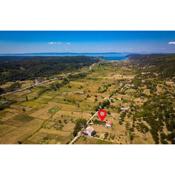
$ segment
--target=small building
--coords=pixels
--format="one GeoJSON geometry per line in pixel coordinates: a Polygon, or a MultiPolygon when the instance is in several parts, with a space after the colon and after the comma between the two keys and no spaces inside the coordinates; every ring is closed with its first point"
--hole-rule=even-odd
{"type": "Polygon", "coordinates": [[[43,80],[42,78],[38,78],[34,80],[34,85],[36,86],[40,84],[43,80]]]}
{"type": "Polygon", "coordinates": [[[83,131],[83,133],[84,135],[93,136],[97,133],[96,132],[93,127],[89,126],[83,131]]]}
{"type": "Polygon", "coordinates": [[[82,91],[74,91],[75,94],[79,95],[83,95],[86,94],[82,91]]]}
{"type": "Polygon", "coordinates": [[[129,107],[121,107],[120,110],[124,112],[128,111],[129,109],[129,107]]]}
{"type": "Polygon", "coordinates": [[[105,127],[110,128],[112,127],[112,121],[106,121],[106,123],[105,127]]]}
{"type": "Polygon", "coordinates": [[[36,78],[34,81],[34,85],[38,85],[39,83],[39,82],[36,78]]]}

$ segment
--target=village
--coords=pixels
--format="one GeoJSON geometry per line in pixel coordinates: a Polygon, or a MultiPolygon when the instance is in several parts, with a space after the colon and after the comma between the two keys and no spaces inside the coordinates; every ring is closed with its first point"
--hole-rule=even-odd
{"type": "MultiPolygon", "coordinates": [[[[149,74],[144,68],[141,72],[136,71],[126,60],[125,62],[102,62],[83,69],[77,72],[58,75],[45,79],[38,78],[33,81],[22,82],[21,88],[15,90],[4,95],[1,99],[7,102],[17,99],[17,102],[10,104],[0,111],[0,132],[0,143],[17,143],[30,144],[34,143],[51,144],[121,144],[139,143],[141,144],[152,143],[170,143],[166,136],[169,132],[167,128],[168,124],[161,123],[155,118],[149,120],[142,114],[145,107],[152,104],[151,100],[156,93],[157,96],[164,95],[165,90],[172,92],[175,86],[173,82],[165,80],[165,83],[158,80],[158,76],[149,74]],[[102,109],[108,113],[102,122],[100,119],[97,112],[102,109]],[[156,79],[150,84],[150,77],[156,79]],[[156,122],[162,129],[155,127],[156,122]],[[156,87],[154,84],[155,81],[159,82],[156,87]],[[144,80],[140,80],[144,75],[144,80]]],[[[153,115],[151,113],[147,115],[153,115]]]]}

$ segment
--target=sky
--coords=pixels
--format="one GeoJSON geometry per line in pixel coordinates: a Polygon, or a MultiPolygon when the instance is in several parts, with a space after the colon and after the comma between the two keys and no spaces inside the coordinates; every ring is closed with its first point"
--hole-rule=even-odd
{"type": "Polygon", "coordinates": [[[82,53],[109,52],[119,52],[142,53],[175,53],[175,31],[0,31],[0,54],[26,53],[40,53],[55,52],[59,53],[68,52],[82,53]]]}

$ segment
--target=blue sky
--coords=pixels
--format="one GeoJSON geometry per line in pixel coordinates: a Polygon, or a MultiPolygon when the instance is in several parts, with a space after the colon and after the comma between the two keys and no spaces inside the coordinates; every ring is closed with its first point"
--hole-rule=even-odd
{"type": "Polygon", "coordinates": [[[53,52],[121,52],[144,53],[175,53],[175,31],[0,31],[0,54],[7,53],[30,53],[53,52]]]}

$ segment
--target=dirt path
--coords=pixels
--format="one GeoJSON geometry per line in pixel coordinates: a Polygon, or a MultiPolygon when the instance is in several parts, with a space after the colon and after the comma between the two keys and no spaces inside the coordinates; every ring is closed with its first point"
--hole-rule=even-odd
{"type": "MultiPolygon", "coordinates": [[[[86,128],[82,128],[78,133],[69,143],[70,144],[74,144],[82,135],[82,131],[86,128]]],[[[86,127],[89,125],[90,121],[92,121],[95,116],[96,118],[98,111],[96,111],[95,114],[92,115],[87,122],[87,126],[86,127]]],[[[110,97],[106,97],[105,96],[104,101],[108,99],[109,101],[110,102],[112,98],[112,96],[110,97]]]]}

